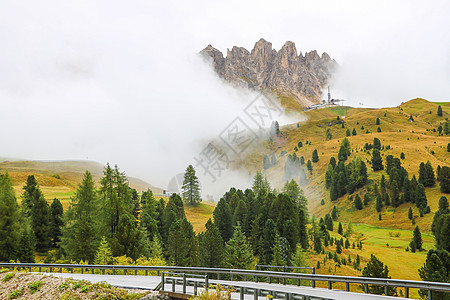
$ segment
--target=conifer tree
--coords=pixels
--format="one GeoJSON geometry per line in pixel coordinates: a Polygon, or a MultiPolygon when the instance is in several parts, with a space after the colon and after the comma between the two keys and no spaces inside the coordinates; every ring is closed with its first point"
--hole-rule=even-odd
{"type": "Polygon", "coordinates": [[[413,212],[411,206],[408,211],[408,219],[412,220],[413,218],[413,212]]]}
{"type": "Polygon", "coordinates": [[[153,237],[153,239],[150,245],[150,253],[152,258],[158,259],[162,261],[164,261],[163,248],[163,246],[157,234],[156,233],[153,237]]]}
{"type": "Polygon", "coordinates": [[[346,135],[347,137],[351,136],[351,132],[350,129],[347,129],[346,131],[346,135]]]}
{"type": "Polygon", "coordinates": [[[444,166],[441,168],[440,175],[440,191],[443,193],[450,193],[450,167],[444,166]]]}
{"type": "Polygon", "coordinates": [[[224,263],[225,267],[230,268],[243,269],[247,269],[251,267],[254,261],[251,249],[244,234],[243,233],[239,224],[234,228],[233,237],[226,243],[225,248],[225,258],[224,263]]]}
{"type": "MultiPolygon", "coordinates": [[[[389,273],[388,267],[381,262],[377,257],[371,254],[371,258],[362,272],[363,277],[384,278],[390,278],[389,273]]],[[[384,286],[379,286],[373,285],[369,287],[369,292],[373,294],[380,294],[380,295],[384,293],[384,286]]],[[[388,295],[395,295],[395,288],[388,288],[388,295]]]]}
{"type": "Polygon", "coordinates": [[[214,223],[209,219],[205,225],[206,231],[198,235],[199,243],[199,255],[200,265],[206,267],[213,268],[217,267],[221,267],[223,263],[224,253],[224,247],[222,238],[220,233],[218,229],[214,223]]]}
{"type": "Polygon", "coordinates": [[[419,183],[417,186],[416,192],[415,195],[415,202],[417,207],[420,208],[425,208],[427,205],[427,199],[424,186],[422,185],[424,184],[419,183]]]}
{"type": "Polygon", "coordinates": [[[59,244],[61,240],[62,230],[64,223],[62,219],[63,215],[63,207],[59,199],[55,198],[52,203],[50,207],[50,229],[51,245],[54,249],[55,248],[59,247],[59,244]]]}
{"type": "Polygon", "coordinates": [[[4,261],[8,262],[10,260],[15,259],[15,255],[18,248],[19,229],[20,223],[19,207],[17,201],[9,175],[7,173],[0,176],[0,261],[4,261]]]}
{"type": "Polygon", "coordinates": [[[20,233],[16,254],[16,259],[23,263],[35,263],[35,237],[30,225],[26,219],[23,219],[22,229],[20,233]]]}
{"type": "Polygon", "coordinates": [[[343,229],[342,224],[343,223],[339,222],[338,229],[338,234],[343,235],[343,229]]]}
{"type": "Polygon", "coordinates": [[[337,210],[336,206],[334,206],[332,212],[331,216],[333,220],[336,220],[337,218],[337,210]]]}
{"type": "Polygon", "coordinates": [[[413,241],[412,241],[414,244],[416,249],[420,251],[422,250],[422,246],[423,242],[422,243],[422,238],[420,230],[418,226],[415,227],[413,234],[413,241]]]}
{"type": "Polygon", "coordinates": [[[307,169],[310,173],[311,176],[312,174],[313,169],[312,164],[310,160],[308,160],[306,165],[307,167],[307,169]]]}
{"type": "Polygon", "coordinates": [[[380,125],[380,120],[377,116],[376,121],[376,125],[380,125]]]}
{"type": "Polygon", "coordinates": [[[380,154],[379,150],[375,149],[372,152],[372,168],[374,171],[378,171],[383,169],[383,161],[380,154]]]}
{"type": "Polygon", "coordinates": [[[356,209],[361,210],[363,208],[363,204],[359,195],[360,194],[356,194],[354,204],[356,209]]]}
{"type": "Polygon", "coordinates": [[[168,246],[168,250],[171,262],[172,263],[177,266],[196,266],[198,259],[198,247],[197,240],[194,233],[192,225],[185,217],[184,219],[175,221],[170,228],[168,246]]]}
{"type": "Polygon", "coordinates": [[[330,128],[327,128],[325,135],[326,139],[327,140],[331,140],[333,136],[332,135],[330,128]]]}
{"type": "Polygon", "coordinates": [[[265,170],[271,167],[271,163],[269,157],[266,155],[265,154],[263,161],[263,167],[265,170]]]}
{"type": "Polygon", "coordinates": [[[338,154],[338,160],[339,162],[348,160],[347,159],[349,155],[350,157],[351,152],[350,151],[350,143],[347,138],[344,138],[341,144],[338,154]]]}
{"type": "Polygon", "coordinates": [[[263,231],[263,234],[264,238],[262,244],[263,245],[262,258],[261,257],[262,262],[266,264],[270,264],[272,262],[274,253],[274,245],[276,242],[277,236],[279,237],[276,227],[276,226],[273,220],[269,218],[265,223],[263,231]]]}
{"type": "MultiPolygon", "coordinates": [[[[432,249],[428,251],[426,260],[423,266],[419,270],[419,276],[423,281],[442,282],[448,283],[450,280],[450,254],[448,251],[439,249],[432,249]]],[[[449,294],[447,292],[443,292],[433,291],[432,295],[434,300],[435,299],[449,300],[450,298],[449,294]]],[[[428,291],[424,290],[419,290],[419,295],[423,298],[427,298],[428,291]]]]}
{"type": "Polygon", "coordinates": [[[231,237],[233,233],[232,219],[233,217],[231,212],[231,208],[224,198],[221,198],[218,203],[213,213],[214,223],[218,228],[224,242],[227,242],[231,237]]]}
{"type": "Polygon", "coordinates": [[[302,248],[306,250],[309,246],[309,240],[307,231],[306,227],[307,223],[307,213],[305,209],[298,208],[298,224],[299,228],[298,232],[299,236],[299,241],[302,248]]]}
{"type": "Polygon", "coordinates": [[[66,226],[63,230],[62,239],[62,246],[64,250],[70,258],[78,261],[82,260],[90,262],[94,261],[100,239],[98,223],[98,199],[91,173],[87,171],[84,175],[83,179],[70,203],[69,207],[66,214],[66,226]]]}
{"type": "Polygon", "coordinates": [[[437,111],[437,115],[440,117],[444,116],[443,115],[442,107],[439,105],[437,111]]]}
{"type": "Polygon", "coordinates": [[[150,255],[149,242],[147,236],[141,229],[136,226],[136,220],[131,213],[123,213],[120,217],[117,229],[114,233],[111,239],[111,247],[113,256],[120,256],[125,255],[135,260],[142,256],[148,257],[150,255]]]}
{"type": "Polygon", "coordinates": [[[315,163],[319,161],[319,158],[317,149],[315,149],[312,154],[312,162],[315,163]]]}
{"type": "Polygon", "coordinates": [[[105,237],[103,237],[101,241],[97,251],[95,255],[95,258],[94,263],[100,265],[108,265],[112,264],[113,260],[112,252],[110,247],[105,237]]]}
{"type": "Polygon", "coordinates": [[[356,136],[357,134],[356,130],[357,129],[353,128],[352,133],[353,136],[356,136]]]}
{"type": "Polygon", "coordinates": [[[182,195],[184,202],[188,205],[193,206],[199,204],[202,200],[201,201],[199,182],[194,169],[192,165],[189,165],[186,170],[185,172],[184,179],[182,187],[182,195]]]}

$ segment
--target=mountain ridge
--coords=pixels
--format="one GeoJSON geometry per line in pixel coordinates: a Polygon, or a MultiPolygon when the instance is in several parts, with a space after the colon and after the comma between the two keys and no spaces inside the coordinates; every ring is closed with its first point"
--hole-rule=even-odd
{"type": "Polygon", "coordinates": [[[320,102],[323,90],[331,78],[334,71],[338,66],[337,62],[325,52],[320,56],[316,50],[297,54],[297,50],[294,42],[288,40],[279,51],[273,49],[271,43],[261,38],[250,52],[242,47],[233,46],[231,50],[227,49],[226,57],[217,49],[210,44],[199,53],[213,66],[216,73],[226,81],[235,86],[268,92],[284,97],[291,97],[303,107],[307,107],[320,102]]]}

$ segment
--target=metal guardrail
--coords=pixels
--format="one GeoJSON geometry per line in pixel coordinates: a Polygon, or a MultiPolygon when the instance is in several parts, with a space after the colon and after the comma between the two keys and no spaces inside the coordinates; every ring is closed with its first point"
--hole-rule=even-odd
{"type": "MultiPolygon", "coordinates": [[[[284,272],[288,272],[291,270],[311,270],[313,275],[314,273],[315,275],[315,267],[301,267],[289,266],[285,266],[265,265],[260,265],[256,264],[255,266],[255,270],[266,268],[275,269],[281,269],[283,273],[284,272]]],[[[286,280],[287,279],[283,278],[283,284],[286,284],[286,280]]],[[[315,287],[315,281],[312,281],[312,286],[315,287]]],[[[300,285],[299,279],[298,278],[297,285],[300,285]]],[[[269,283],[271,283],[271,279],[269,276],[269,283]]]]}
{"type": "MultiPolygon", "coordinates": [[[[340,282],[346,284],[346,291],[350,291],[350,284],[360,284],[364,286],[364,292],[369,293],[369,284],[374,285],[383,286],[386,294],[389,287],[405,288],[405,297],[409,297],[409,289],[420,289],[428,291],[428,299],[431,300],[433,291],[437,291],[450,292],[450,284],[448,283],[406,280],[381,278],[357,277],[315,274],[295,273],[287,273],[271,271],[234,269],[218,268],[190,267],[164,266],[128,266],[106,265],[56,264],[13,263],[0,263],[0,267],[7,268],[29,269],[30,271],[34,268],[41,272],[43,268],[50,271],[59,269],[60,273],[64,269],[68,269],[73,273],[73,269],[81,269],[81,274],[86,270],[90,270],[93,275],[95,270],[102,270],[103,275],[106,270],[112,270],[114,275],[117,271],[122,270],[125,275],[128,270],[133,270],[136,275],[140,271],[145,271],[146,276],[149,271],[157,271],[158,277],[161,271],[166,271],[182,273],[191,273],[208,275],[213,274],[217,275],[217,279],[220,280],[220,274],[229,275],[234,282],[234,276],[242,276],[244,281],[249,281],[254,280],[258,282],[259,278],[276,278],[297,280],[297,284],[302,280],[310,281],[314,283],[317,281],[324,282],[328,282],[328,288],[332,290],[332,284],[340,282]]],[[[316,284],[312,284],[313,289],[316,284]]]]}
{"type": "MultiPolygon", "coordinates": [[[[259,295],[264,297],[271,296],[271,298],[290,300],[335,300],[328,297],[323,297],[289,292],[283,291],[279,291],[275,289],[248,287],[242,285],[225,283],[227,284],[220,284],[220,286],[233,291],[239,293],[239,299],[244,300],[246,295],[254,295],[254,300],[258,300],[259,295]]],[[[199,279],[193,280],[188,277],[198,277],[198,275],[192,274],[181,273],[161,272],[161,282],[159,286],[159,290],[165,291],[165,284],[171,284],[171,291],[176,293],[176,285],[182,285],[182,294],[186,294],[188,286],[192,286],[194,296],[198,296],[198,289],[201,288],[207,289],[214,288],[219,285],[209,284],[209,279],[206,274],[203,279],[199,279]],[[171,275],[178,275],[181,277],[167,277],[166,274],[171,275]]]]}

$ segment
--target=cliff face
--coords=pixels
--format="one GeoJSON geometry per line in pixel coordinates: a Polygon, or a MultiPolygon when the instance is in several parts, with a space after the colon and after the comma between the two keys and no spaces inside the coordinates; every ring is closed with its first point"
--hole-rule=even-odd
{"type": "Polygon", "coordinates": [[[272,48],[272,44],[261,38],[250,52],[244,48],[234,46],[231,50],[227,50],[227,54],[225,58],[220,51],[209,45],[199,53],[210,61],[218,75],[235,86],[246,87],[252,89],[274,92],[279,95],[293,98],[305,107],[321,102],[322,90],[331,78],[332,73],[337,66],[336,62],[330,58],[328,54],[324,53],[320,57],[315,50],[307,53],[298,55],[294,42],[287,41],[284,45],[278,52],[272,48]]]}

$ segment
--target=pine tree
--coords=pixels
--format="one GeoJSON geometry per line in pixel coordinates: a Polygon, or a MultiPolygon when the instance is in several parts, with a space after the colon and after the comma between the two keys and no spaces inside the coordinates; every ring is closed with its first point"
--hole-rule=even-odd
{"type": "Polygon", "coordinates": [[[423,242],[422,243],[422,238],[420,230],[418,226],[415,227],[413,234],[413,242],[415,246],[416,249],[420,251],[422,250],[422,246],[423,242]]]}
{"type": "Polygon", "coordinates": [[[417,187],[415,195],[415,202],[417,207],[420,208],[425,208],[427,205],[427,199],[424,186],[420,183],[417,186],[417,187]]]}
{"type": "Polygon", "coordinates": [[[16,258],[15,256],[18,249],[18,244],[20,220],[19,209],[17,201],[9,175],[7,173],[4,175],[0,175],[0,261],[9,261],[16,258]]]}
{"type": "Polygon", "coordinates": [[[263,231],[263,234],[264,238],[262,242],[263,249],[262,254],[261,261],[266,264],[270,264],[272,262],[274,253],[274,245],[276,242],[277,236],[279,237],[276,227],[276,226],[273,220],[269,218],[265,223],[263,231]]]}
{"type": "Polygon", "coordinates": [[[350,143],[347,138],[344,138],[341,144],[338,154],[338,160],[339,162],[344,161],[346,161],[348,157],[351,154],[350,143]]]}
{"type": "Polygon", "coordinates": [[[325,136],[326,138],[326,140],[331,140],[333,136],[332,135],[330,128],[327,128],[325,136]]]}
{"type": "Polygon", "coordinates": [[[357,129],[353,128],[352,133],[353,136],[356,136],[357,134],[356,130],[357,129]]]}
{"type": "Polygon", "coordinates": [[[360,194],[356,194],[354,204],[356,209],[361,210],[363,208],[363,204],[359,195],[360,194]]]}
{"type": "Polygon", "coordinates": [[[308,160],[306,165],[307,167],[307,169],[310,173],[311,176],[312,174],[313,169],[312,164],[310,160],[308,160]]]}
{"type": "Polygon", "coordinates": [[[383,169],[383,161],[380,154],[379,150],[375,149],[372,152],[372,168],[374,171],[378,171],[383,169]]]}
{"type": "Polygon", "coordinates": [[[437,115],[440,117],[444,116],[443,115],[442,107],[439,105],[437,111],[437,115]]]}
{"type": "Polygon", "coordinates": [[[341,254],[342,252],[342,247],[340,242],[336,243],[336,252],[337,254],[341,254]]]}
{"type": "Polygon", "coordinates": [[[411,206],[408,211],[408,219],[412,220],[413,218],[413,212],[411,206]]]}
{"type": "Polygon", "coordinates": [[[257,170],[256,174],[253,179],[253,184],[252,189],[256,196],[257,195],[265,195],[270,192],[270,185],[266,177],[262,175],[262,173],[258,171],[257,170]]]}
{"type": "Polygon", "coordinates": [[[381,143],[379,139],[375,137],[373,140],[373,149],[380,150],[381,150],[381,143]]]}
{"type": "MultiPolygon", "coordinates": [[[[378,258],[371,254],[371,258],[362,272],[363,277],[382,278],[390,278],[389,273],[388,267],[381,262],[378,258]]],[[[380,295],[384,293],[384,286],[379,286],[373,285],[369,287],[369,292],[373,294],[380,294],[380,295]]],[[[395,288],[388,288],[388,295],[395,295],[395,288]]]]}
{"type": "Polygon", "coordinates": [[[198,179],[196,175],[195,171],[192,165],[189,165],[185,171],[184,180],[182,187],[182,196],[185,203],[192,206],[199,204],[202,201],[200,195],[200,189],[198,179]]]}
{"type": "Polygon", "coordinates": [[[112,264],[113,260],[112,252],[110,247],[105,237],[103,237],[101,242],[95,255],[95,258],[94,263],[100,265],[108,265],[112,264]]]}
{"type": "Polygon", "coordinates": [[[338,229],[338,234],[343,235],[343,228],[341,222],[339,222],[338,229]]]}
{"type": "Polygon", "coordinates": [[[302,248],[306,250],[309,246],[309,240],[307,231],[306,227],[307,223],[307,213],[305,209],[299,208],[298,211],[298,229],[299,241],[301,245],[302,248]]]}
{"type": "Polygon", "coordinates": [[[205,225],[206,231],[198,235],[199,243],[199,257],[200,265],[206,267],[213,268],[217,267],[221,267],[223,263],[224,254],[224,250],[223,241],[220,233],[218,229],[214,223],[209,219],[205,225]]]}
{"type": "Polygon", "coordinates": [[[384,199],[384,204],[385,206],[389,206],[391,203],[390,198],[388,193],[385,193],[383,199],[384,197],[383,201],[384,199]]]}
{"type": "Polygon", "coordinates": [[[315,149],[312,154],[312,162],[315,163],[319,161],[319,158],[317,149],[315,149]]]}
{"type": "Polygon", "coordinates": [[[151,257],[155,259],[160,259],[158,260],[164,261],[163,248],[163,246],[157,234],[155,234],[151,243],[150,248],[151,257]]]}
{"type": "Polygon", "coordinates": [[[336,220],[337,218],[337,210],[336,206],[334,206],[332,212],[331,216],[333,220],[336,220]]]}
{"type": "Polygon", "coordinates": [[[444,166],[441,168],[440,175],[440,189],[441,193],[450,193],[450,167],[444,166]]]}
{"type": "Polygon", "coordinates": [[[226,268],[246,269],[251,268],[254,260],[251,249],[248,243],[246,238],[241,229],[240,224],[234,228],[234,232],[232,238],[226,243],[225,248],[225,257],[224,264],[226,268]]]}
{"type": "MultiPolygon", "coordinates": [[[[432,249],[428,251],[426,260],[423,266],[419,270],[419,276],[423,281],[442,282],[446,283],[450,282],[450,253],[445,250],[435,249],[437,250],[432,249]]],[[[433,299],[449,300],[450,296],[448,293],[444,292],[433,291],[433,299]]],[[[424,290],[419,290],[419,295],[426,299],[428,291],[424,290]]]]}
{"type": "Polygon", "coordinates": [[[231,237],[233,233],[232,218],[231,208],[224,198],[221,198],[218,203],[213,213],[214,223],[218,228],[224,242],[227,242],[231,237]]]}
{"type": "Polygon", "coordinates": [[[142,256],[150,256],[149,242],[146,234],[141,229],[136,226],[136,220],[131,213],[123,213],[120,217],[117,229],[114,233],[111,240],[111,247],[113,256],[120,256],[125,255],[135,260],[142,256]]]}
{"type": "Polygon", "coordinates": [[[192,224],[185,218],[184,219],[175,221],[170,228],[169,238],[168,245],[168,250],[171,262],[177,266],[196,266],[198,259],[198,246],[196,237],[193,228],[192,224]]]}
{"type": "Polygon", "coordinates": [[[350,129],[347,129],[346,131],[346,135],[347,137],[351,136],[351,132],[350,129]]]}
{"type": "Polygon", "coordinates": [[[51,245],[54,249],[55,248],[59,247],[59,244],[61,240],[62,230],[62,228],[64,224],[62,219],[63,215],[63,207],[59,199],[55,198],[52,203],[50,207],[50,229],[51,245]]]}
{"type": "Polygon", "coordinates": [[[27,220],[23,220],[25,224],[22,224],[22,230],[21,230],[16,253],[16,259],[23,263],[35,263],[35,237],[30,225],[27,220]]]}
{"type": "Polygon", "coordinates": [[[84,261],[93,262],[100,241],[100,237],[98,227],[98,198],[94,188],[94,182],[90,173],[87,170],[70,204],[66,214],[67,224],[62,233],[62,247],[69,257],[77,261],[84,260],[84,261]]]}
{"type": "Polygon", "coordinates": [[[380,125],[380,120],[377,116],[376,121],[376,125],[380,125]]]}

